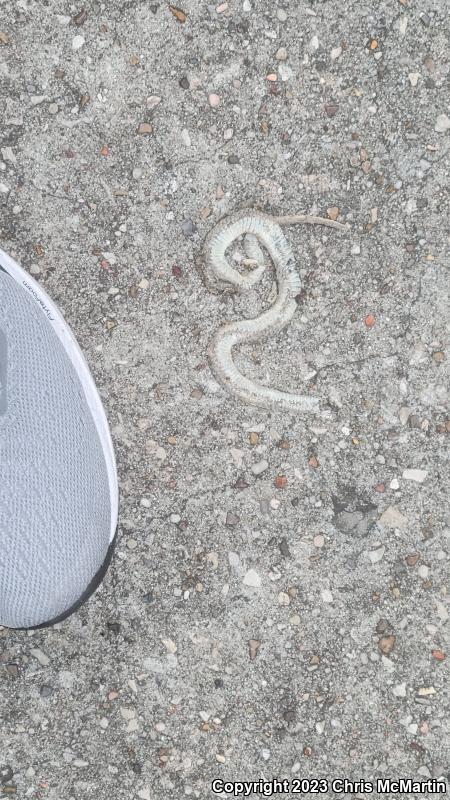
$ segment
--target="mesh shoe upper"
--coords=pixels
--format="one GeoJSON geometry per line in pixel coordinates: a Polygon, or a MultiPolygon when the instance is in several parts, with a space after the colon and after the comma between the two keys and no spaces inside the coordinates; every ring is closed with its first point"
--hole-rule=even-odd
{"type": "Polygon", "coordinates": [[[50,620],[62,614],[77,602],[104,561],[110,540],[111,503],[105,455],[93,417],[87,404],[79,376],[52,326],[36,302],[11,276],[0,270],[0,624],[12,627],[30,627],[50,620]]]}

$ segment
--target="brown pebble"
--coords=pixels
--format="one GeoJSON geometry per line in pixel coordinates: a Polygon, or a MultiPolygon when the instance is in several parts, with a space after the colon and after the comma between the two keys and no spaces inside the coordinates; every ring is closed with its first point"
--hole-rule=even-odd
{"type": "Polygon", "coordinates": [[[249,435],[249,440],[251,445],[253,446],[257,445],[259,441],[259,437],[257,433],[255,432],[251,432],[249,435]]]}
{"type": "Polygon", "coordinates": [[[319,467],[319,462],[316,456],[312,455],[308,460],[308,464],[311,468],[315,469],[319,467]]]}
{"type": "Polygon", "coordinates": [[[261,644],[261,640],[252,639],[248,641],[249,649],[250,660],[253,661],[256,657],[258,653],[261,644]]]}
{"type": "Polygon", "coordinates": [[[420,557],[420,553],[412,553],[414,554],[409,554],[405,559],[406,564],[410,567],[414,567],[417,563],[420,557]]]}
{"type": "Polygon", "coordinates": [[[339,105],[338,104],[333,102],[328,102],[330,103],[326,103],[324,107],[326,112],[327,116],[331,118],[335,116],[339,109],[339,105]]]}
{"type": "Polygon", "coordinates": [[[336,220],[339,214],[339,208],[337,207],[331,207],[327,209],[327,213],[328,217],[332,220],[336,220]]]}
{"type": "Polygon", "coordinates": [[[436,363],[441,363],[445,360],[445,356],[444,352],[440,351],[434,351],[432,355],[434,361],[438,362],[436,363]]]}
{"type": "Polygon", "coordinates": [[[138,134],[143,135],[148,135],[153,133],[153,126],[149,123],[144,123],[146,122],[139,124],[138,130],[138,134]]]}
{"type": "Polygon", "coordinates": [[[278,477],[277,475],[274,481],[274,484],[277,489],[283,489],[287,486],[288,482],[288,481],[287,477],[283,475],[279,475],[278,477]]]}
{"type": "Polygon", "coordinates": [[[381,652],[385,655],[387,655],[391,653],[395,646],[396,640],[396,636],[392,634],[390,635],[383,636],[379,639],[378,646],[381,652]]]}
{"type": "Polygon", "coordinates": [[[76,14],[72,17],[72,21],[75,25],[79,26],[83,25],[86,21],[88,16],[87,11],[83,8],[76,14]]]}

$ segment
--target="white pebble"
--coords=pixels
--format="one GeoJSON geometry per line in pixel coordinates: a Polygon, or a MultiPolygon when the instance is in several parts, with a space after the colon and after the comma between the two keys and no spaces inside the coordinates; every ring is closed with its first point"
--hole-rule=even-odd
{"type": "Polygon", "coordinates": [[[220,104],[220,96],[214,93],[213,93],[209,95],[208,100],[211,107],[215,108],[219,106],[220,104]]]}
{"type": "Polygon", "coordinates": [[[161,96],[152,95],[148,97],[147,96],[146,105],[148,110],[151,110],[155,108],[161,101],[161,96]]]}
{"type": "Polygon", "coordinates": [[[294,73],[291,67],[286,64],[282,63],[280,63],[278,68],[278,72],[281,79],[284,82],[292,78],[294,74],[294,73]]]}
{"type": "Polygon", "coordinates": [[[406,683],[402,683],[393,687],[393,694],[397,697],[405,697],[406,695],[406,683]]]}
{"type": "Polygon", "coordinates": [[[332,603],[333,601],[333,596],[330,590],[326,589],[321,592],[321,595],[323,602],[328,603],[332,603]]]}
{"type": "Polygon", "coordinates": [[[325,726],[325,721],[320,721],[315,724],[316,732],[320,735],[324,732],[325,726]]]}
{"type": "Polygon", "coordinates": [[[245,585],[257,588],[261,586],[261,576],[253,569],[249,569],[246,573],[243,580],[244,585],[245,585]]]}
{"type": "Polygon", "coordinates": [[[279,21],[284,22],[286,21],[288,17],[287,13],[283,8],[282,10],[281,8],[277,10],[277,17],[279,21]]]}
{"type": "Polygon", "coordinates": [[[335,60],[340,57],[340,56],[342,53],[342,49],[339,45],[338,47],[332,49],[331,52],[331,60],[335,60]]]}
{"type": "Polygon", "coordinates": [[[375,564],[381,561],[384,555],[385,551],[385,547],[383,546],[375,550],[370,551],[369,554],[369,558],[372,564],[375,564]]]}
{"type": "Polygon", "coordinates": [[[185,127],[181,132],[181,138],[183,143],[186,147],[190,147],[191,145],[191,138],[189,133],[187,129],[185,127]]]}
{"type": "Polygon", "coordinates": [[[450,129],[450,118],[445,114],[440,114],[437,118],[435,126],[435,131],[441,133],[445,132],[450,129]]]}
{"type": "Polygon", "coordinates": [[[150,508],[151,506],[151,501],[147,498],[143,497],[145,498],[141,498],[140,505],[145,508],[150,508]]]}
{"type": "Polygon", "coordinates": [[[414,88],[417,85],[420,74],[419,72],[412,72],[414,73],[409,73],[408,77],[411,84],[414,88]]]}
{"type": "Polygon", "coordinates": [[[426,478],[428,474],[427,471],[418,469],[404,469],[402,477],[406,480],[411,480],[419,483],[423,483],[426,478]]]}
{"type": "Polygon", "coordinates": [[[77,35],[73,37],[72,44],[72,48],[74,51],[78,50],[83,47],[84,43],[85,45],[85,40],[83,36],[81,35],[77,35]]]}
{"type": "Polygon", "coordinates": [[[398,490],[399,488],[399,480],[398,482],[397,478],[393,478],[391,482],[390,483],[390,488],[394,490],[398,490]]]}
{"type": "Polygon", "coordinates": [[[50,659],[43,651],[38,648],[34,648],[30,650],[30,654],[42,665],[40,666],[47,666],[49,665],[51,660],[50,659]]]}
{"type": "Polygon", "coordinates": [[[258,475],[262,474],[267,469],[269,465],[267,461],[266,460],[262,460],[262,461],[256,463],[252,465],[252,470],[253,474],[258,475]]]}

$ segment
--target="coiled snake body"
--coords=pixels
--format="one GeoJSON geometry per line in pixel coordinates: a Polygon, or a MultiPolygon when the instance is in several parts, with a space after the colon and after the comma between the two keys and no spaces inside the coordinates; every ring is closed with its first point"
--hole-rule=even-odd
{"type": "Polygon", "coordinates": [[[282,217],[272,217],[256,210],[244,210],[234,213],[217,224],[206,239],[204,269],[206,281],[210,288],[219,289],[231,293],[247,291],[259,281],[265,268],[261,245],[267,250],[273,262],[276,274],[277,296],[272,306],[255,318],[226,323],[219,328],[210,341],[208,354],[212,370],[219,383],[235,396],[247,403],[271,409],[280,409],[292,412],[319,411],[318,399],[311,396],[293,394],[263,386],[242,375],[233,362],[232,349],[238,344],[259,339],[282,330],[290,321],[297,307],[296,298],[301,288],[301,281],[290,246],[283,233],[281,225],[304,223],[327,225],[342,230],[347,230],[347,226],[331,220],[301,215],[282,217]],[[244,235],[244,249],[247,257],[242,263],[251,270],[245,276],[229,265],[225,256],[227,248],[241,235],[244,235]]]}

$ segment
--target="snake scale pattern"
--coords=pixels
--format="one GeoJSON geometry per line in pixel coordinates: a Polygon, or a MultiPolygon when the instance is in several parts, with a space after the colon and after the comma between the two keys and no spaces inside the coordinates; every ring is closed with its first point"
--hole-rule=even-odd
{"type": "Polygon", "coordinates": [[[328,219],[304,215],[274,217],[255,210],[241,210],[221,220],[208,236],[205,243],[204,258],[204,272],[207,285],[214,291],[223,291],[227,293],[245,292],[255,286],[261,278],[265,268],[262,247],[267,251],[274,265],[277,288],[277,296],[272,306],[255,318],[240,320],[223,324],[212,337],[208,349],[208,354],[212,370],[219,383],[233,395],[246,403],[273,410],[277,409],[292,412],[316,412],[320,409],[318,399],[312,396],[289,393],[264,386],[246,377],[237,369],[232,356],[233,348],[240,344],[257,340],[279,332],[288,325],[295,312],[297,304],[295,299],[301,288],[301,281],[292,250],[280,226],[304,223],[325,225],[344,231],[348,230],[348,226],[328,219]],[[247,257],[241,262],[248,270],[243,274],[229,264],[226,257],[226,251],[240,236],[244,236],[244,250],[247,257]]]}

